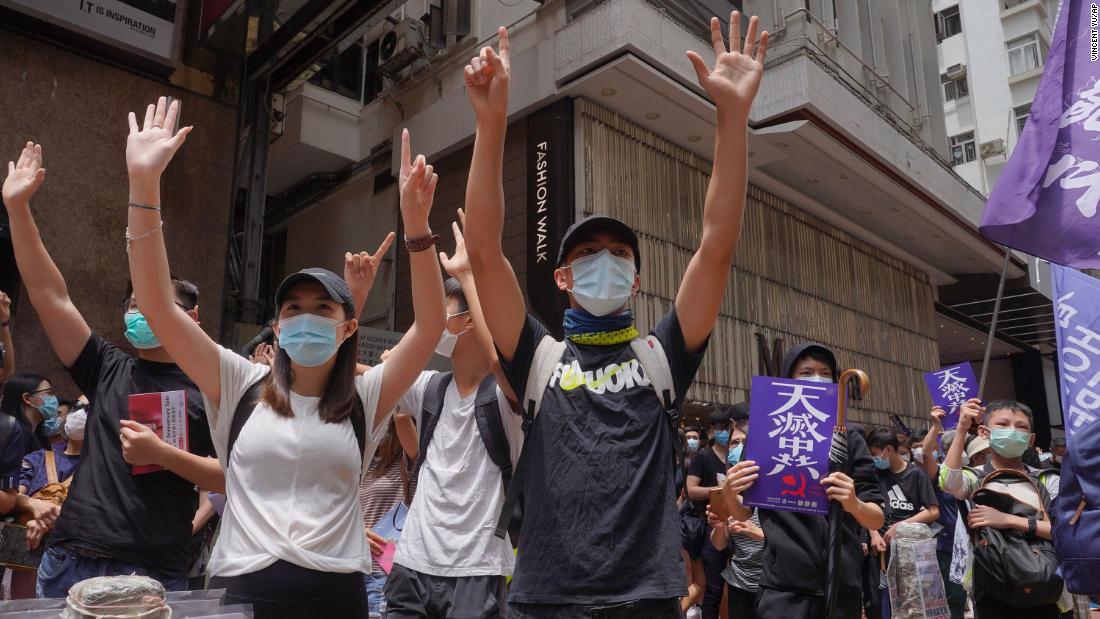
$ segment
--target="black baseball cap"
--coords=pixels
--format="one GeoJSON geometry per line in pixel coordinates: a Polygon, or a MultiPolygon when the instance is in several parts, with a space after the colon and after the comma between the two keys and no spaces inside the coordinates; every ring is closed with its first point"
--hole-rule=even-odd
{"type": "Polygon", "coordinates": [[[355,306],[349,287],[343,278],[324,268],[309,268],[297,272],[285,278],[278,288],[275,297],[276,306],[280,307],[288,292],[296,285],[305,282],[314,282],[320,284],[332,300],[339,302],[344,306],[348,313],[349,318],[356,318],[355,306]]]}
{"type": "Polygon", "coordinates": [[[577,221],[567,229],[560,244],[557,262],[558,267],[562,265],[569,251],[578,243],[595,232],[608,232],[619,237],[630,245],[633,251],[636,271],[640,271],[640,255],[638,239],[636,233],[625,223],[613,217],[602,215],[593,215],[577,221]]]}

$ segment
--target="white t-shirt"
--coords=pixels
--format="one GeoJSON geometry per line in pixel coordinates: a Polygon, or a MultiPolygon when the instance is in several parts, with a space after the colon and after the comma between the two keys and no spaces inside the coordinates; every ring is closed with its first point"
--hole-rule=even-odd
{"type": "MultiPolygon", "coordinates": [[[[461,399],[453,379],[447,389],[442,412],[419,473],[417,489],[397,547],[394,562],[412,570],[435,576],[449,577],[511,575],[515,561],[510,540],[497,538],[494,534],[505,493],[499,468],[490,458],[478,428],[475,415],[476,389],[461,399]]],[[[522,417],[510,411],[505,396],[497,387],[498,408],[509,444],[513,466],[517,463],[522,443],[522,417]]],[[[423,372],[400,402],[398,409],[412,413],[419,427],[424,396],[429,380],[437,372],[423,372]]]]}
{"type": "Polygon", "coordinates": [[[378,445],[370,430],[374,421],[383,374],[384,363],[356,378],[355,386],[362,401],[368,430],[363,454],[359,454],[358,443],[350,420],[337,424],[322,422],[317,409],[321,398],[301,396],[291,392],[292,418],[281,417],[261,401],[237,437],[228,467],[226,460],[229,433],[234,411],[247,389],[270,371],[269,367],[252,363],[229,350],[220,349],[221,400],[216,407],[203,395],[216,453],[226,474],[227,505],[219,536],[209,562],[210,575],[226,577],[252,573],[281,560],[313,570],[338,573],[371,572],[369,548],[365,535],[358,495],[360,477],[378,445]]]}

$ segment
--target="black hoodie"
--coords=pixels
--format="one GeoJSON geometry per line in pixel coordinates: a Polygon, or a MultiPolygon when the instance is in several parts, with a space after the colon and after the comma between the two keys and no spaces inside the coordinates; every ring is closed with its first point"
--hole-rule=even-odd
{"type": "MultiPolygon", "coordinates": [[[[813,595],[824,595],[828,562],[827,551],[827,517],[761,509],[759,517],[765,538],[761,587],[813,595]]],[[[860,597],[862,593],[861,580],[861,568],[863,560],[860,538],[861,528],[852,516],[844,512],[841,542],[840,594],[845,597],[860,597]]],[[[862,501],[882,504],[882,499],[871,455],[862,436],[849,428],[848,435],[849,460],[858,496],[862,501]]],[[[789,377],[796,361],[812,348],[817,348],[828,354],[833,360],[831,364],[834,377],[838,377],[837,366],[833,352],[821,345],[806,343],[792,348],[784,358],[782,370],[785,377],[789,377]]]]}

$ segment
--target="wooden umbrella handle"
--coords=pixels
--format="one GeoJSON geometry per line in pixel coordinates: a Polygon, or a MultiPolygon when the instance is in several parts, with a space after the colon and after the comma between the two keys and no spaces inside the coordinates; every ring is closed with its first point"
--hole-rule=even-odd
{"type": "Polygon", "coordinates": [[[838,383],[838,407],[837,428],[840,430],[846,430],[846,420],[848,404],[848,392],[851,379],[855,378],[858,382],[859,386],[859,392],[862,398],[870,392],[870,382],[868,376],[864,371],[857,369],[850,369],[843,372],[840,377],[838,383]]]}

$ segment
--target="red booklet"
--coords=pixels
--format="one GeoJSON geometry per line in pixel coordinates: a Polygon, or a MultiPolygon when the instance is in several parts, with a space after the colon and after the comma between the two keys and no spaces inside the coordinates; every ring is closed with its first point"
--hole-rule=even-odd
{"type": "MultiPolygon", "coordinates": [[[[130,395],[128,404],[129,408],[129,418],[148,427],[166,442],[180,449],[187,451],[189,446],[188,437],[187,399],[185,390],[176,391],[130,395]]],[[[165,470],[161,467],[156,465],[132,466],[133,475],[165,470]]]]}

